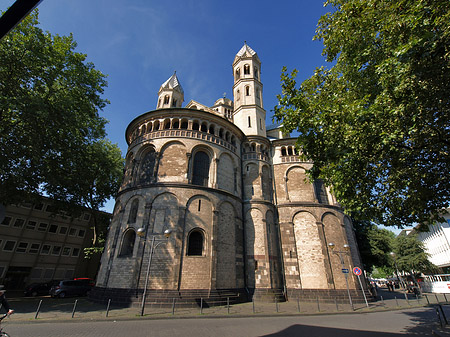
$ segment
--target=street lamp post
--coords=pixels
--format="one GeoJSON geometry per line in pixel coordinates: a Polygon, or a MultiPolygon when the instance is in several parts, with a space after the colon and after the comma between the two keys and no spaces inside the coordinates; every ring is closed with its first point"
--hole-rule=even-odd
{"type": "Polygon", "coordinates": [[[393,258],[395,267],[396,269],[396,274],[399,285],[400,286],[402,286],[401,282],[399,278],[399,272],[398,267],[396,261],[396,254],[394,252],[390,252],[389,255],[393,258]]]}
{"type": "MultiPolygon", "coordinates": [[[[142,298],[141,309],[141,316],[145,315],[144,314],[146,296],[147,294],[148,282],[150,274],[150,270],[151,266],[152,258],[154,252],[159,245],[163,243],[168,242],[169,238],[172,233],[172,229],[168,229],[163,232],[165,238],[163,239],[156,239],[156,235],[153,235],[151,241],[150,251],[148,264],[146,273],[146,277],[144,286],[144,290],[142,298]]],[[[145,237],[145,231],[147,231],[143,228],[139,228],[137,231],[138,236],[143,237],[145,237]]]]}
{"type": "Polygon", "coordinates": [[[343,255],[348,255],[349,253],[350,247],[348,244],[344,244],[344,251],[335,250],[335,244],[330,242],[328,245],[332,252],[333,253],[339,257],[341,264],[342,268],[342,272],[344,273],[349,300],[352,310],[354,310],[354,308],[349,288],[348,277],[348,271],[346,274],[344,271],[345,267],[345,263],[343,255]]]}

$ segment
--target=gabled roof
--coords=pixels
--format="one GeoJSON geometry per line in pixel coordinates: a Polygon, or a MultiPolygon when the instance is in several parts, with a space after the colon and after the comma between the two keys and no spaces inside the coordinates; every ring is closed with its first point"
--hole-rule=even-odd
{"type": "Polygon", "coordinates": [[[184,91],[176,75],[176,70],[173,75],[161,85],[160,90],[160,91],[164,89],[171,89],[176,90],[184,94],[184,91]]]}

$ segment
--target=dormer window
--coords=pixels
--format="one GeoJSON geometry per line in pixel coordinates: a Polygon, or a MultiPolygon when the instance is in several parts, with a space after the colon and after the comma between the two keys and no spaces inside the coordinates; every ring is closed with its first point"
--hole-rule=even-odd
{"type": "Polygon", "coordinates": [[[245,66],[244,64],[244,75],[249,75],[250,73],[250,67],[247,63],[245,66]]]}

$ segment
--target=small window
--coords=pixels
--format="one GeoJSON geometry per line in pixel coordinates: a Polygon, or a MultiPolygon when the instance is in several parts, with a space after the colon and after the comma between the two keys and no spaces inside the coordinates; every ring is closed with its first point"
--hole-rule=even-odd
{"type": "Polygon", "coordinates": [[[245,64],[244,67],[244,73],[245,75],[249,75],[250,73],[250,66],[247,64],[245,64]]]}
{"type": "Polygon", "coordinates": [[[26,229],[33,230],[35,229],[37,224],[36,221],[28,221],[26,227],[26,229]]]}
{"type": "Polygon", "coordinates": [[[54,224],[53,224],[49,226],[48,232],[51,233],[56,234],[58,229],[58,226],[54,224]]]}
{"type": "Polygon", "coordinates": [[[50,205],[47,205],[45,211],[51,213],[55,213],[55,209],[54,206],[50,205]]]}
{"type": "Polygon", "coordinates": [[[202,256],[203,250],[203,236],[202,232],[198,230],[194,230],[189,234],[188,241],[188,248],[187,255],[190,256],[202,256]]]}
{"type": "Polygon", "coordinates": [[[9,226],[12,220],[12,217],[6,216],[1,223],[1,225],[5,226],[9,226]]]}
{"type": "Polygon", "coordinates": [[[250,87],[248,86],[245,87],[246,96],[250,96],[250,87]]]}
{"type": "Polygon", "coordinates": [[[130,229],[125,232],[124,237],[123,235],[122,245],[119,256],[122,257],[131,257],[133,254],[134,246],[136,238],[136,233],[134,230],[130,229]]]}
{"type": "Polygon", "coordinates": [[[89,221],[91,216],[89,213],[84,213],[83,220],[85,221],[89,221]]]}
{"type": "Polygon", "coordinates": [[[78,257],[80,253],[80,248],[73,248],[72,251],[72,257],[78,257]]]}
{"type": "Polygon", "coordinates": [[[53,255],[59,256],[61,252],[62,247],[60,246],[53,246],[52,252],[52,256],[53,255]]]}
{"type": "Polygon", "coordinates": [[[71,248],[69,247],[64,247],[62,251],[62,256],[70,256],[71,250],[71,248]]]}
{"type": "Polygon", "coordinates": [[[38,231],[45,232],[47,230],[48,224],[46,223],[40,223],[38,229],[38,231]]]}
{"type": "MultiPolygon", "coordinates": [[[[136,199],[132,202],[131,206],[128,219],[128,223],[136,223],[137,215],[139,207],[139,201],[140,200],[136,199]]],[[[152,166],[151,164],[151,171],[153,171],[154,162],[152,166]]],[[[146,159],[149,156],[145,156],[146,159]]],[[[154,153],[153,151],[152,154],[154,153]]]]}
{"type": "Polygon", "coordinates": [[[169,95],[165,95],[164,100],[164,104],[169,104],[169,95]]]}
{"type": "MultiPolygon", "coordinates": [[[[22,228],[25,222],[25,220],[24,219],[16,218],[14,222],[13,227],[18,228],[22,228]]],[[[11,220],[8,220],[8,224],[10,221],[11,220]]]]}
{"type": "Polygon", "coordinates": [[[44,204],[42,203],[38,203],[40,204],[35,204],[34,207],[35,210],[43,210],[44,206],[44,204]]]}
{"type": "Polygon", "coordinates": [[[41,251],[41,255],[48,255],[50,252],[51,246],[46,244],[42,245],[41,251]]]}
{"type": "Polygon", "coordinates": [[[248,127],[251,128],[251,118],[252,117],[248,116],[248,127]]]}
{"type": "Polygon", "coordinates": [[[16,241],[13,241],[9,240],[5,242],[5,246],[3,248],[4,251],[7,252],[12,252],[16,246],[16,241]]]}
{"type": "Polygon", "coordinates": [[[37,254],[40,248],[40,244],[38,243],[32,243],[30,247],[28,252],[31,254],[37,254]]]}
{"type": "Polygon", "coordinates": [[[69,231],[69,236],[76,236],[77,230],[76,228],[70,228],[69,231]]]}
{"type": "Polygon", "coordinates": [[[25,253],[27,250],[29,243],[27,242],[21,242],[17,245],[16,252],[21,253],[25,253]]]}
{"type": "Polygon", "coordinates": [[[61,226],[59,230],[59,234],[64,235],[67,233],[68,227],[61,226]]]}
{"type": "Polygon", "coordinates": [[[86,232],[85,230],[80,229],[78,232],[78,237],[84,237],[86,232]]]}

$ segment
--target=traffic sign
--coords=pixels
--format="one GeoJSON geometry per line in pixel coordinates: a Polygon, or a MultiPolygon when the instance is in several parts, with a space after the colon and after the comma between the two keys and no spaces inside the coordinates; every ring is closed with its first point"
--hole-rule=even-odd
{"type": "Polygon", "coordinates": [[[358,276],[362,274],[362,270],[358,267],[354,267],[353,269],[353,273],[358,276]]]}
{"type": "Polygon", "coordinates": [[[342,273],[349,273],[349,269],[343,268],[342,271],[342,273]]]}

